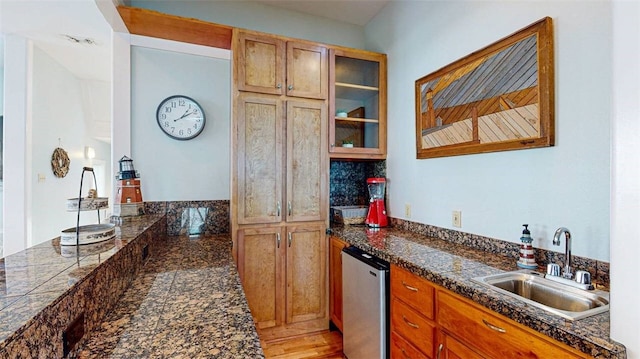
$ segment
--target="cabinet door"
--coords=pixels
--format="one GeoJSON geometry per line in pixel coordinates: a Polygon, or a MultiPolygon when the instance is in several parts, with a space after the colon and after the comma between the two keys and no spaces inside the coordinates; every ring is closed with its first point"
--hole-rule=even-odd
{"type": "Polygon", "coordinates": [[[236,46],[237,53],[236,58],[237,77],[236,82],[238,90],[280,95],[284,93],[283,88],[285,85],[284,79],[285,53],[285,42],[277,38],[256,34],[242,32],[238,32],[238,42],[236,46]]]}
{"type": "Polygon", "coordinates": [[[335,237],[330,237],[329,271],[330,293],[330,317],[334,325],[341,331],[343,327],[342,322],[342,258],[341,253],[343,248],[347,247],[347,243],[335,237]]]}
{"type": "Polygon", "coordinates": [[[324,223],[313,225],[287,226],[287,257],[286,268],[287,276],[286,317],[287,323],[294,323],[308,321],[327,317],[326,264],[327,259],[326,252],[325,229],[324,223]]]}
{"type": "Polygon", "coordinates": [[[279,99],[273,96],[245,93],[241,93],[238,98],[236,107],[237,115],[237,175],[237,199],[238,217],[238,224],[267,223],[276,223],[282,221],[283,145],[283,126],[282,103],[279,99]]]}
{"type": "Polygon", "coordinates": [[[326,106],[323,101],[313,100],[298,100],[287,102],[287,191],[286,216],[287,222],[311,221],[325,220],[327,215],[328,167],[326,159],[326,106]]]}
{"type": "Polygon", "coordinates": [[[330,154],[331,158],[386,159],[387,136],[386,129],[387,110],[386,105],[386,55],[364,51],[340,49],[331,49],[329,58],[330,70],[329,97],[330,133],[329,131],[330,154]]]}
{"type": "Polygon", "coordinates": [[[328,58],[327,49],[321,46],[310,44],[294,42],[287,42],[287,90],[286,92],[287,96],[304,97],[318,99],[326,99],[328,95],[328,58]]]}
{"type": "Polygon", "coordinates": [[[280,228],[262,228],[258,229],[245,229],[239,230],[238,239],[238,269],[249,306],[257,328],[262,329],[278,326],[283,323],[284,303],[282,299],[284,295],[284,258],[285,242],[280,228]]]}

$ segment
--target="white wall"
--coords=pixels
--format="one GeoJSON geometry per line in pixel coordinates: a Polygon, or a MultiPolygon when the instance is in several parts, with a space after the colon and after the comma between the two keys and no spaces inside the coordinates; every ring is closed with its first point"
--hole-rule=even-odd
{"type": "Polygon", "coordinates": [[[640,308],[637,304],[637,295],[640,291],[637,266],[637,254],[640,250],[640,242],[637,238],[638,217],[640,219],[640,141],[640,122],[638,118],[640,111],[640,23],[640,3],[627,1],[613,1],[613,67],[612,155],[611,258],[611,337],[626,345],[628,358],[640,358],[640,332],[637,327],[640,320],[640,308]]]}
{"type": "Polygon", "coordinates": [[[4,147],[3,160],[4,171],[3,176],[3,255],[6,256],[26,248],[27,244],[27,223],[30,218],[27,196],[30,188],[31,170],[29,165],[31,156],[30,136],[27,130],[31,125],[30,104],[30,94],[31,68],[33,48],[32,43],[19,35],[6,35],[4,65],[7,70],[4,79],[4,87],[11,90],[5,91],[4,123],[3,142],[4,147]]]}
{"type": "Polygon", "coordinates": [[[3,59],[0,65],[0,115],[4,114],[3,113],[4,107],[4,100],[3,102],[4,96],[4,85],[3,87],[4,79],[4,62],[3,59]]]}
{"type": "Polygon", "coordinates": [[[231,66],[229,60],[134,46],[131,49],[131,105],[132,109],[131,126],[132,157],[136,169],[140,172],[142,193],[144,201],[229,200],[230,161],[230,142],[231,66]],[[155,117],[157,107],[163,99],[179,93],[195,99],[203,108],[206,118],[205,128],[198,137],[187,141],[174,140],[163,133],[157,124],[155,117]]]}
{"type": "Polygon", "coordinates": [[[391,2],[366,28],[367,47],[388,54],[388,158],[387,163],[389,211],[392,216],[404,218],[404,204],[411,204],[413,221],[451,228],[451,210],[462,210],[462,231],[520,243],[521,224],[529,222],[535,246],[563,252],[565,247],[552,247],[552,235],[559,226],[569,227],[573,235],[573,254],[609,261],[609,130],[611,75],[611,7],[609,2],[534,2],[428,2],[391,2]],[[555,34],[556,112],[556,147],[422,160],[416,160],[415,137],[414,84],[415,80],[536,21],[546,16],[553,17],[555,34]]]}
{"type": "Polygon", "coordinates": [[[321,17],[314,16],[271,6],[251,1],[199,1],[187,0],[177,1],[173,0],[163,1],[136,0],[131,2],[131,6],[150,9],[180,16],[200,19],[206,21],[275,34],[325,43],[360,48],[364,45],[364,35],[361,26],[354,25],[321,17]]]}
{"type": "MultiPolygon", "coordinates": [[[[94,87],[90,83],[80,80],[38,47],[34,47],[33,55],[32,114],[31,138],[32,142],[31,173],[31,215],[30,224],[31,232],[28,246],[47,241],[60,235],[60,231],[67,228],[75,227],[77,219],[77,212],[66,212],[66,199],[71,198],[78,198],[82,168],[101,162],[110,163],[110,144],[92,139],[89,127],[84,123],[87,114],[83,99],[87,97],[87,89],[94,87]],[[70,171],[64,178],[57,178],[51,171],[51,156],[54,149],[60,146],[68,153],[70,160],[70,171]],[[95,149],[97,162],[91,164],[84,156],[84,146],[90,146],[95,149]],[[43,180],[38,176],[45,176],[43,180]]],[[[105,189],[111,187],[106,183],[111,179],[103,173],[98,180],[99,196],[109,196],[105,189]]],[[[81,212],[81,224],[97,223],[97,212],[81,212]]],[[[90,173],[86,173],[82,196],[86,196],[88,189],[93,187],[93,178],[90,173]]],[[[102,211],[101,219],[105,219],[106,211],[102,211]]]]}

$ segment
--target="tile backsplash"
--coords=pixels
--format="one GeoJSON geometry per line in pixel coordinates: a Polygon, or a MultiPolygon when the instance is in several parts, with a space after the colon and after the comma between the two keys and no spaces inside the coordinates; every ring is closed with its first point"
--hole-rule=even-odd
{"type": "Polygon", "coordinates": [[[367,204],[369,196],[366,182],[367,178],[374,177],[386,177],[386,161],[340,161],[336,160],[331,162],[330,167],[330,206],[363,205],[367,204]]]}

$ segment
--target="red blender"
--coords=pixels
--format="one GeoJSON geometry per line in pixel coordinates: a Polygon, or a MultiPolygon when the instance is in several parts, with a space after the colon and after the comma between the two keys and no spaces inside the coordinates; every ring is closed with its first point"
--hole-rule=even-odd
{"type": "Polygon", "coordinates": [[[368,178],[367,183],[370,196],[370,203],[368,213],[365,222],[369,227],[386,227],[388,223],[384,201],[386,178],[368,178]]]}

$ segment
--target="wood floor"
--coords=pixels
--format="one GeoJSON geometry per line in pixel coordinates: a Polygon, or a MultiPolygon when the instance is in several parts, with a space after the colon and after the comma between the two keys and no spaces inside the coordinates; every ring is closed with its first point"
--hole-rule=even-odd
{"type": "Polygon", "coordinates": [[[276,358],[281,359],[288,358],[303,359],[301,358],[328,359],[342,359],[342,336],[339,331],[323,331],[304,336],[282,340],[276,340],[269,342],[261,342],[266,358],[276,358]]]}

